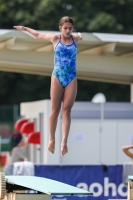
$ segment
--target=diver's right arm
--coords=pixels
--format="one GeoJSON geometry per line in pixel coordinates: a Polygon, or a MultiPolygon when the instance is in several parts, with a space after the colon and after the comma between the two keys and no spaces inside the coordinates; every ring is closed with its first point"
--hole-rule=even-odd
{"type": "Polygon", "coordinates": [[[33,29],[23,26],[14,26],[14,28],[16,28],[18,30],[23,31],[27,31],[28,32],[35,37],[39,39],[43,39],[53,42],[53,38],[55,37],[55,34],[51,33],[46,34],[42,34],[33,29]]]}

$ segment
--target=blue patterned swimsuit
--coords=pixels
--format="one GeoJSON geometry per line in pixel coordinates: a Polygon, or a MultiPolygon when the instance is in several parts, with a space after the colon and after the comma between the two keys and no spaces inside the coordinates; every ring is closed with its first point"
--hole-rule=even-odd
{"type": "Polygon", "coordinates": [[[76,76],[76,62],[77,46],[75,42],[74,41],[73,37],[71,35],[73,43],[68,45],[61,43],[61,36],[60,34],[60,38],[58,43],[55,48],[54,53],[54,69],[52,73],[58,79],[64,89],[76,76]]]}

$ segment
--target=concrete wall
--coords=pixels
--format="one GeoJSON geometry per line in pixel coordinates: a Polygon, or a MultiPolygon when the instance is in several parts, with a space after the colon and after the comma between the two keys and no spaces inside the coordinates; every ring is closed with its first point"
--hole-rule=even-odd
{"type": "Polygon", "coordinates": [[[56,133],[56,138],[55,155],[51,154],[47,149],[48,142],[49,136],[49,123],[48,123],[51,107],[51,100],[43,100],[41,101],[25,103],[21,103],[21,116],[36,121],[36,130],[41,132],[41,144],[38,148],[34,145],[30,145],[30,160],[34,162],[39,164],[58,165],[76,165],[105,164],[110,165],[121,164],[125,162],[129,162],[131,160],[122,152],[121,147],[132,143],[133,133],[133,104],[129,103],[107,103],[101,107],[101,105],[88,102],[75,102],[73,107],[71,116],[72,118],[71,127],[68,140],[68,144],[69,152],[64,157],[60,156],[60,148],[62,133],[61,129],[62,119],[61,113],[60,112],[56,133]],[[37,150],[39,147],[42,151],[37,150]]]}

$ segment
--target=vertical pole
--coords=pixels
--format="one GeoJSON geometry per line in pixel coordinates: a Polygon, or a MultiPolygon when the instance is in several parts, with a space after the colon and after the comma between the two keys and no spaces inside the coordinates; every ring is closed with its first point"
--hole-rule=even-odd
{"type": "Polygon", "coordinates": [[[100,105],[100,121],[99,134],[100,134],[99,139],[100,142],[99,149],[100,154],[99,155],[100,165],[102,162],[102,137],[103,127],[104,113],[104,103],[101,102],[100,105]]]}
{"type": "Polygon", "coordinates": [[[13,122],[14,124],[19,117],[18,114],[18,105],[13,105],[13,122]]]}
{"type": "Polygon", "coordinates": [[[41,113],[39,115],[39,121],[40,125],[39,123],[40,135],[40,142],[41,140],[40,144],[41,142],[40,147],[40,164],[44,164],[44,149],[45,151],[44,146],[44,115],[45,114],[41,113]]]}
{"type": "Polygon", "coordinates": [[[133,200],[133,182],[132,181],[128,181],[128,191],[127,200],[133,200]]]}
{"type": "Polygon", "coordinates": [[[130,86],[130,102],[133,103],[133,83],[131,83],[130,86]]]}
{"type": "MultiPolygon", "coordinates": [[[[36,165],[37,161],[37,148],[35,144],[33,145],[34,151],[34,162],[36,165]]],[[[37,131],[37,119],[35,117],[33,121],[34,121],[34,131],[37,131]]]]}
{"type": "Polygon", "coordinates": [[[2,148],[1,150],[1,146],[2,140],[0,135],[0,154],[1,152],[2,148]]]}

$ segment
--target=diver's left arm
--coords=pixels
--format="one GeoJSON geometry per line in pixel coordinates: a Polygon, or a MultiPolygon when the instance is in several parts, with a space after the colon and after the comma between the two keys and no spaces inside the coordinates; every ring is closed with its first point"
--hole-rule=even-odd
{"type": "Polygon", "coordinates": [[[79,32],[75,34],[72,34],[73,37],[76,43],[78,43],[78,41],[82,40],[82,34],[79,32]]]}

